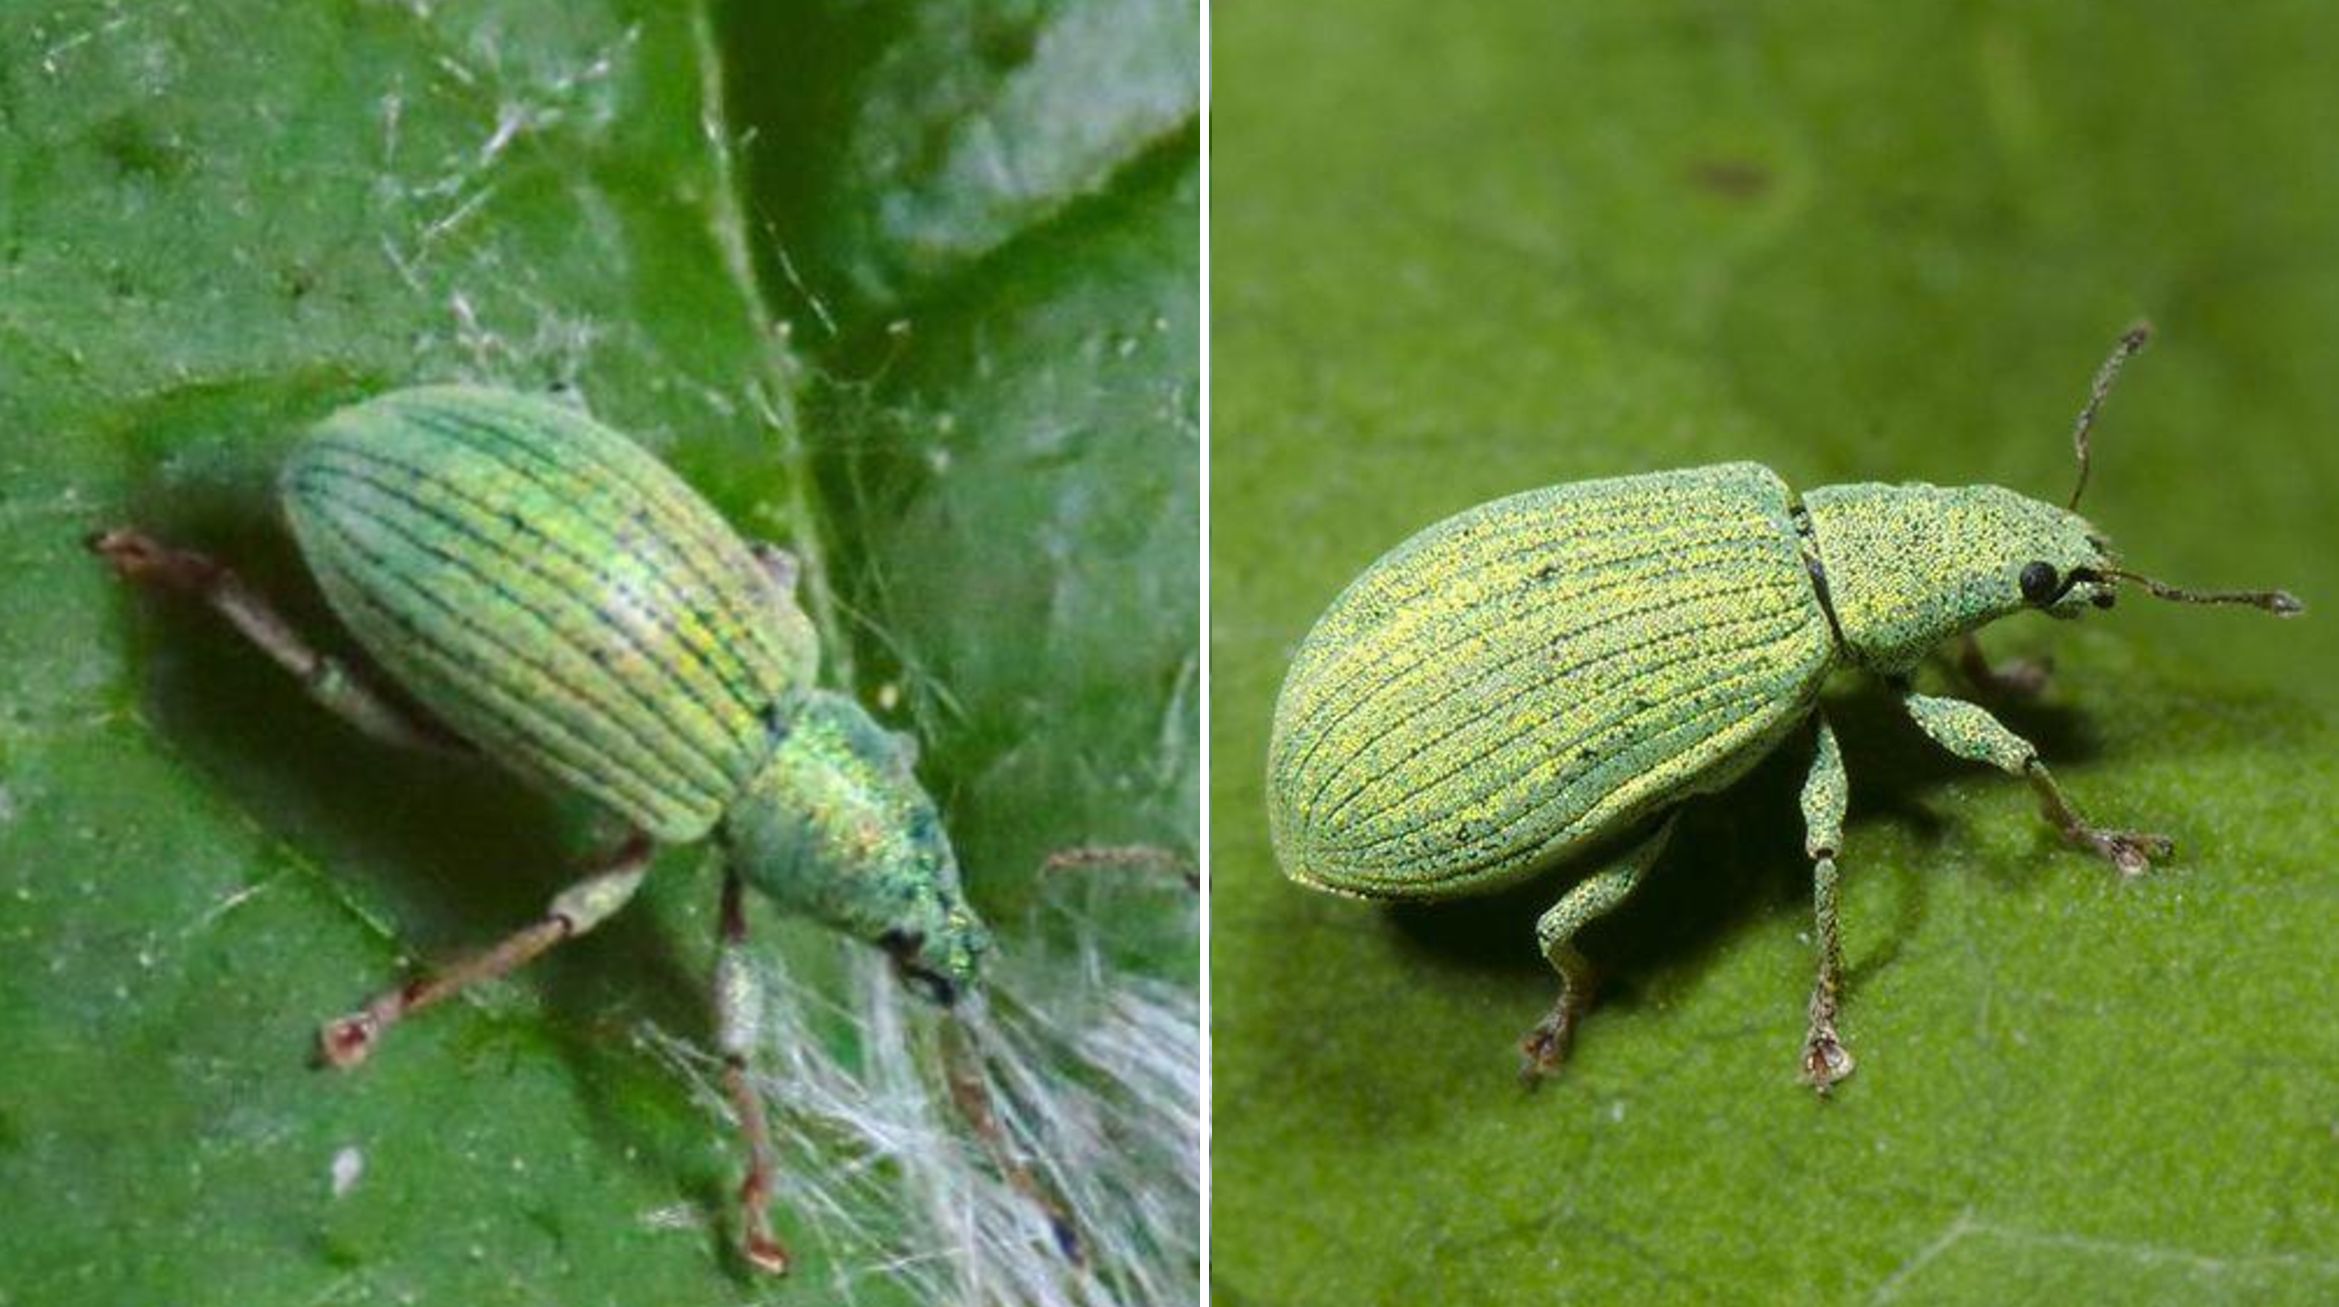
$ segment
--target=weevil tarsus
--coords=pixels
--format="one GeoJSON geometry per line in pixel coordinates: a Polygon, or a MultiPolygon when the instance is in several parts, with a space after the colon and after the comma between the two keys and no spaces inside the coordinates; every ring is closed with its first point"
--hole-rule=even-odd
{"type": "Polygon", "coordinates": [[[759,1040],[763,998],[761,982],[748,954],[743,880],[735,869],[725,868],[718,921],[718,948],[712,989],[716,1038],[723,1065],[722,1080],[748,1151],[748,1169],[740,1188],[740,1255],[754,1268],[772,1274],[786,1274],[791,1259],[773,1232],[769,1212],[775,1168],[763,1099],[749,1077],[749,1063],[759,1040]]]}
{"type": "Polygon", "coordinates": [[[1561,980],[1560,992],[1549,1013],[1521,1039],[1522,1082],[1531,1087],[1557,1070],[1567,1055],[1576,1021],[1591,1002],[1596,977],[1591,965],[1571,941],[1578,930],[1621,904],[1665,849],[1677,820],[1669,814],[1656,829],[1622,852],[1614,861],[1597,869],[1572,886],[1557,903],[1539,918],[1536,929],[1539,946],[1561,980]]]}
{"type": "Polygon", "coordinates": [[[1801,806],[1806,828],[1806,853],[1813,861],[1817,974],[1809,1006],[1809,1025],[1802,1057],[1802,1079],[1823,1095],[1854,1070],[1854,1060],[1841,1041],[1836,1025],[1843,981],[1843,959],[1839,921],[1839,880],[1836,860],[1843,842],[1843,827],[1848,806],[1848,779],[1835,733],[1823,713],[1814,715],[1814,758],[1801,793],[1801,806]]]}
{"type": "Polygon", "coordinates": [[[1993,766],[2029,782],[2037,795],[2043,816],[2074,844],[2110,861],[2124,876],[2137,876],[2149,870],[2151,859],[2168,857],[2174,850],[2173,841],[2164,835],[2097,828],[2084,821],[2038,756],[2036,748],[1977,705],[1960,700],[1908,692],[1902,700],[1912,719],[1928,737],[1955,756],[1993,766]]]}
{"type": "Polygon", "coordinates": [[[319,1057],[328,1066],[345,1069],[364,1061],[391,1025],[472,985],[509,974],[556,945],[590,931],[629,903],[647,872],[655,850],[647,835],[635,831],[615,850],[554,898],[543,916],[486,949],[380,993],[357,1011],[325,1022],[319,1033],[319,1057]]]}
{"type": "Polygon", "coordinates": [[[135,529],[117,528],[90,534],[84,543],[127,581],[193,597],[208,606],[254,646],[298,679],[313,701],[369,737],[392,746],[455,754],[469,753],[468,746],[442,728],[409,714],[337,659],[316,649],[268,600],[230,568],[205,554],[173,547],[135,529]]]}

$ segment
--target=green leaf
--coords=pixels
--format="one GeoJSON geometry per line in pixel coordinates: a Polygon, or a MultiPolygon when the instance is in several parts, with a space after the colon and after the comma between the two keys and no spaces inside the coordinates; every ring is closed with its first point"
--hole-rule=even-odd
{"type": "Polygon", "coordinates": [[[1344,11],[1337,38],[1301,8],[1222,7],[1214,47],[1213,741],[1214,1297],[1224,1303],[2327,1301],[2339,1287],[2338,1023],[2328,1002],[2339,772],[2335,425],[2339,400],[2321,345],[2339,331],[2339,278],[2326,254],[2339,188],[2322,126],[2339,106],[2323,68],[2339,29],[2307,11],[2150,6],[2107,16],[2017,6],[1369,5],[1344,11]],[[1467,506],[1534,485],[1731,459],[1764,461],[1799,487],[1862,480],[1998,483],[2058,501],[2071,483],[2069,422],[2118,330],[2145,314],[2161,329],[2107,408],[2086,507],[2139,568],[2187,583],[2288,586],[2311,606],[2298,622],[2130,600],[2075,627],[2019,618],[1984,634],[1993,656],[2053,653],[2056,681],[2040,703],[2004,709],[2093,817],[2173,833],[2179,856],[2134,885],[2058,843],[2017,782],[1943,759],[1877,693],[1849,680],[1831,703],[1852,777],[1844,917],[1852,978],[1844,1032],[1860,1070],[1824,1105],[1794,1082],[1813,958],[1794,759],[1782,757],[1692,811],[1640,896],[1584,940],[1607,984],[1561,1079],[1521,1094],[1513,1044],[1553,997],[1532,926],[1566,878],[1496,899],[1393,911],[1307,892],[1276,872],[1260,792],[1272,700],[1294,645],[1347,579],[1416,529],[1467,506]]]}
{"type": "MultiPolygon", "coordinates": [[[[931,132],[980,116],[1029,163],[1014,195],[960,196],[945,170],[839,178],[733,142],[775,142],[744,90],[791,31],[829,30],[832,7],[543,2],[134,5],[70,0],[0,15],[0,766],[0,1193],[0,1303],[612,1302],[923,1300],[922,1280],[869,1273],[930,1227],[899,1208],[919,1158],[884,1158],[773,1075],[791,1160],[776,1207],[799,1276],[774,1290],[750,1283],[727,1249],[740,1153],[699,1058],[715,883],[694,851],[666,855],[637,907],[508,983],[410,1023],[360,1072],[330,1077],[303,1064],[316,1024],[419,961],[472,949],[534,915],[605,830],[576,804],[535,796],[487,769],[403,757],[363,743],[201,613],[115,585],[79,545],[86,531],[129,521],[228,558],[307,627],[332,630],[275,517],[268,478],[288,441],[335,405],[397,385],[451,377],[576,390],[597,414],[663,452],[743,527],[807,554],[806,598],[828,627],[832,672],[918,729],[974,892],[1009,942],[996,1047],[1028,1007],[1081,1034],[1121,1019],[1061,948],[1111,948],[1160,974],[1117,998],[1154,1014],[1192,1009],[1191,903],[1136,878],[1033,890],[1028,869],[1050,850],[1094,840],[1191,846],[1195,832],[1194,583],[1194,101],[1163,90],[1155,45],[1179,38],[1176,6],[1156,12],[1141,41],[1064,65],[1034,54],[1041,89],[986,91],[982,6],[927,6],[915,41],[872,38],[795,83],[824,103],[894,122],[905,86],[949,81],[959,92],[918,106],[931,132]],[[788,328],[805,284],[859,287],[880,268],[885,320],[912,324],[882,377],[846,342],[788,328]],[[982,621],[915,606],[965,600],[950,573],[1064,596],[1063,620],[994,671],[982,621]],[[785,271],[756,195],[778,186],[837,222],[785,271]],[[979,415],[952,450],[965,478],[901,476],[934,412],[979,415]],[[914,199],[950,256],[894,248],[873,214],[914,199]],[[1079,451],[1027,477],[1051,399],[1068,399],[1079,451]],[[1000,529],[928,572],[918,556],[971,516],[1000,529]],[[1103,506],[1162,516],[1157,531],[1118,538],[1085,516],[1103,506]],[[1060,132],[1085,82],[1109,131],[1060,132]],[[1077,351],[1162,321],[1134,352],[1077,351]],[[1099,617],[1122,624],[1111,647],[1078,626],[1099,617]]],[[[786,1012],[817,1012],[790,1066],[837,1071],[885,1043],[854,1024],[891,1013],[891,983],[816,930],[759,919],[786,1012]]],[[[1106,1279],[1025,1295],[1158,1300],[1191,1280],[1191,1167],[1161,1175],[1162,1225],[1089,1233],[1106,1279]]],[[[1024,16],[1037,53],[1076,41],[1085,18],[1024,16]]],[[[1081,1072],[1063,1045],[1024,1042],[1041,1071],[1081,1072]]],[[[1160,1106],[1178,1087],[1138,1084],[1098,1102],[1160,1106]]],[[[997,1184],[970,1142],[961,1180],[997,1184]]]]}

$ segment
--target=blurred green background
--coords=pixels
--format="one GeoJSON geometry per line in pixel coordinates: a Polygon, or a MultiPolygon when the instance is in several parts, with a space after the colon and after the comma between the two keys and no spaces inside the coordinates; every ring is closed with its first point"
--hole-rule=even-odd
{"type": "Polygon", "coordinates": [[[2339,1014],[2331,1001],[2339,896],[2339,369],[2339,14],[2310,5],[1360,3],[1219,8],[1214,31],[1212,542],[1214,1289],[1224,1307],[1417,1302],[2329,1302],[2339,1297],[2339,1014]],[[2021,785],[1934,751],[1874,689],[1847,681],[1834,703],[1854,788],[1847,852],[1848,1039],[1861,1068],[1829,1103],[1794,1083],[1812,955],[1794,764],[1771,765],[1693,811],[1642,893],[1584,939],[1608,984],[1560,1081],[1522,1094],[1512,1044],[1552,996],[1531,928],[1563,879],[1493,900],[1394,911],[1302,891],[1273,866],[1259,791],[1272,702],[1291,649],[1348,578],[1416,529],[1471,504],[1539,484],[1744,457],[1803,487],[1858,479],[2001,483],[2058,502],[2072,484],[2068,424],[2119,329],[2148,315],[2161,332],[2109,405],[2086,509],[2140,568],[2185,584],[2290,586],[2312,607],[2300,621],[2131,600],[2097,621],[2014,619],[1986,634],[1993,655],[2052,654],[2057,680],[2041,701],[2004,709],[2099,821],[2170,831],[2178,858],[2134,885],[2056,842],[2021,785]]]}
{"type": "MultiPolygon", "coordinates": [[[[287,441],[336,404],[407,383],[458,378],[578,390],[596,413],[664,453],[743,527],[803,550],[832,675],[919,736],[977,903],[1024,949],[1033,869],[1048,852],[1086,841],[1194,847],[1198,801],[1198,12],[1191,0],[1072,4],[479,0],[173,3],[33,0],[0,10],[0,1304],[662,1303],[911,1298],[880,1272],[889,1211],[858,1211],[880,1246],[830,1247],[795,1207],[818,1177],[783,1176],[778,1216],[801,1261],[790,1284],[749,1283],[725,1251],[740,1157],[721,1109],[650,1051],[650,1032],[700,1042],[715,881],[694,852],[670,854],[633,911],[515,980],[411,1024],[361,1073],[328,1077],[304,1066],[315,1026],[422,959],[477,946],[534,915],[596,837],[589,817],[482,770],[402,757],[364,743],[204,616],[118,587],[79,545],[90,529],[130,520],[225,556],[335,640],[275,518],[268,478],[287,441]]],[[[1114,922],[1121,954],[1190,985],[1197,963],[1166,918],[1114,922]]],[[[810,985],[836,967],[825,938],[763,916],[766,955],[810,985]]]]}

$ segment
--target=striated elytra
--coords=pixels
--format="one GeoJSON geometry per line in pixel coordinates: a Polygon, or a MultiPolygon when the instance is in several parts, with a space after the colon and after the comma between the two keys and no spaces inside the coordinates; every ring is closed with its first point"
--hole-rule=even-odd
{"type": "MultiPolygon", "coordinates": [[[[635,833],[533,923],[484,952],[386,992],[321,1031],[322,1059],[344,1068],[365,1059],[389,1025],[475,981],[503,974],[618,911],[641,883],[656,846],[714,837],[726,855],[714,993],[717,1043],[751,1160],[740,1195],[742,1255],[761,1270],[784,1271],[787,1258],[769,1223],[772,1160],[759,1097],[745,1078],[761,996],[744,952],[743,888],[887,951],[910,986],[947,1009],[979,976],[988,936],[962,895],[957,864],[933,802],[917,782],[909,739],[883,731],[852,698],[816,687],[817,636],[794,599],[795,562],[781,550],[745,543],[697,493],[640,446],[571,406],[479,387],[443,386],[396,391],[332,414],[302,441],[282,467],[278,491],[293,533],[333,612],[431,719],[422,721],[308,642],[259,595],[218,562],[122,528],[89,541],[125,578],[196,595],[301,681],[317,701],[373,736],[401,744],[476,752],[537,782],[582,792],[627,821],[635,833]]],[[[953,1068],[953,1099],[989,1145],[999,1141],[979,1074],[953,1068]]],[[[1047,1207],[1057,1241],[1077,1260],[1077,1237],[1007,1150],[993,1146],[1019,1187],[1047,1207]]]]}
{"type": "MultiPolygon", "coordinates": [[[[1274,848],[1287,875],[1310,886],[1358,898],[1430,900],[1493,891],[1567,862],[1589,869],[1538,922],[1538,942],[1562,980],[1558,1002],[1521,1042],[1530,1079],[1557,1069],[1590,991],[1590,968],[1570,940],[1585,923],[1618,905],[1662,850],[1683,800],[1724,787],[1794,735],[1808,736],[1813,754],[1801,801],[1814,871],[1819,960],[1801,1072],[1822,1093],[1853,1069],[1836,1027],[1841,965],[1836,866],[1848,789],[1839,751],[1818,699],[1831,672],[1853,666],[1885,678],[1920,729],[1950,752],[2027,779],[2049,822],[2129,875],[2173,848],[2163,836],[2097,829],[2080,819],[2031,746],[1974,703],[1915,693],[1910,677],[1922,659],[1954,640],[1970,679],[2027,689],[2025,676],[1989,670],[1970,639],[1975,629],[2023,609],[2065,618],[2111,604],[2123,584],[2175,601],[2248,604],[2289,616],[2302,606],[2285,592],[2186,592],[2122,569],[2103,535],[2073,511],[2001,488],[1855,484],[1796,493],[1764,466],[1739,463],[1550,487],[1475,507],[1427,528],[1371,565],[1333,602],[1298,648],[1277,702],[1269,754],[1269,817],[1274,848]]],[[[2120,366],[2148,337],[2139,325],[2103,366],[2074,432],[2084,489],[2090,430],[2120,366]]]]}

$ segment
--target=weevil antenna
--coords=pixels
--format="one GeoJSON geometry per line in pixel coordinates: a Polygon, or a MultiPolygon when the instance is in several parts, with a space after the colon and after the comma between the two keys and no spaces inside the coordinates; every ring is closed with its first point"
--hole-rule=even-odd
{"type": "Polygon", "coordinates": [[[2078,417],[2074,431],[2074,441],[2078,466],[2077,480],[2066,507],[2075,510],[2088,480],[2090,465],[2090,434],[2101,409],[2126,361],[2142,350],[2151,338],[2152,329],[2148,321],[2139,321],[2123,333],[2112,354],[2100,367],[2093,381],[2089,397],[2078,417]]]}
{"type": "Polygon", "coordinates": [[[2193,591],[2170,586],[2139,574],[2115,568],[2100,569],[2102,575],[2141,586],[2157,598],[2186,603],[2240,605],[2256,607],[2284,617],[2293,616],[2305,611],[2302,601],[2285,591],[2193,591]]]}

